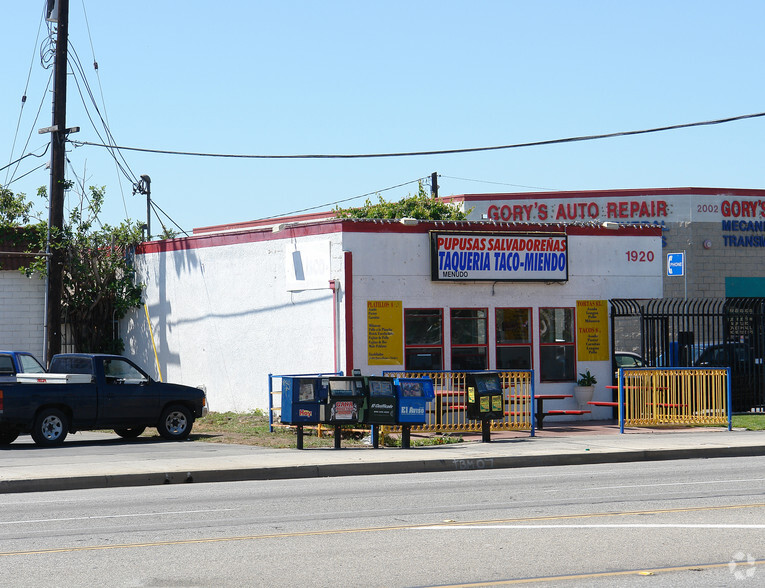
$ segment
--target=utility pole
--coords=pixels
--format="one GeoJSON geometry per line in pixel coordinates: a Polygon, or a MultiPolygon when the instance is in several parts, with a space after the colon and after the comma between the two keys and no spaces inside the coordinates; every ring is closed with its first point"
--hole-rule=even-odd
{"type": "Polygon", "coordinates": [[[439,187],[437,183],[437,179],[438,175],[436,171],[431,174],[431,195],[434,199],[438,197],[438,189],[439,187]]]}
{"type": "Polygon", "coordinates": [[[66,141],[67,134],[66,121],[68,21],[69,17],[69,0],[48,0],[49,11],[57,4],[57,29],[54,68],[53,120],[51,130],[51,169],[49,199],[48,258],[48,286],[46,312],[47,363],[49,364],[51,357],[61,351],[61,305],[63,286],[63,268],[64,254],[60,246],[63,218],[65,183],[66,141]]]}

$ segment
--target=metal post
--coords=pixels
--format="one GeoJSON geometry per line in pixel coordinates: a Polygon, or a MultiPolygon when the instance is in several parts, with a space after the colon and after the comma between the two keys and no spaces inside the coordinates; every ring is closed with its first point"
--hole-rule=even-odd
{"type": "Polygon", "coordinates": [[[145,193],[147,198],[147,220],[146,224],[147,228],[147,240],[150,241],[151,239],[151,220],[150,222],[151,214],[151,177],[145,174],[141,176],[141,180],[142,193],[145,193]]]}
{"type": "Polygon", "coordinates": [[[487,443],[491,443],[491,421],[488,419],[482,419],[482,442],[487,443]]]}
{"type": "Polygon", "coordinates": [[[410,441],[411,425],[402,425],[401,447],[404,449],[410,449],[410,441]]]}

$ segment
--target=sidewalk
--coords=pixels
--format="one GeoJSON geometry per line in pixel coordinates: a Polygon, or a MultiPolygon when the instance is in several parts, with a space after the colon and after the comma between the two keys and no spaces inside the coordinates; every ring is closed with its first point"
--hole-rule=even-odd
{"type": "Polygon", "coordinates": [[[765,431],[750,431],[718,429],[631,429],[620,435],[617,426],[605,424],[556,424],[532,437],[526,432],[492,433],[492,443],[482,443],[480,435],[464,435],[465,442],[447,445],[401,448],[278,449],[199,442],[174,443],[146,438],[126,441],[108,433],[79,433],[69,436],[63,447],[52,449],[36,449],[27,436],[0,451],[0,493],[119,487],[166,484],[323,477],[334,476],[431,472],[700,458],[765,455],[765,431]]]}

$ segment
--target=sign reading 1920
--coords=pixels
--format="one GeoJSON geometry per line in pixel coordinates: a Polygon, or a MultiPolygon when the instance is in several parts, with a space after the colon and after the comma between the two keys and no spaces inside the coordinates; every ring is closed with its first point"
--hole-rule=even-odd
{"type": "Polygon", "coordinates": [[[431,241],[431,273],[433,281],[566,281],[568,277],[567,235],[559,233],[481,233],[438,232],[432,231],[430,235],[431,241]]]}

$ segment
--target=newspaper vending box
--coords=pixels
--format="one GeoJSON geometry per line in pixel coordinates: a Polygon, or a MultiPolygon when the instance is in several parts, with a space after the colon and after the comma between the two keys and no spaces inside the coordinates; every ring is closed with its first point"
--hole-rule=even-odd
{"type": "Polygon", "coordinates": [[[482,421],[482,440],[490,443],[490,424],[492,420],[499,420],[504,418],[504,395],[501,380],[497,372],[467,372],[466,377],[467,407],[467,416],[471,419],[482,421]]]}
{"type": "Polygon", "coordinates": [[[282,380],[281,423],[297,425],[297,449],[303,449],[303,425],[314,425],[321,422],[321,411],[320,407],[326,404],[328,396],[328,386],[326,378],[318,377],[299,377],[283,376],[282,380]]]}
{"type": "Polygon", "coordinates": [[[367,390],[365,380],[362,376],[350,376],[342,377],[338,376],[326,378],[328,385],[328,401],[320,406],[320,419],[322,423],[334,424],[335,428],[335,449],[340,447],[341,425],[355,424],[364,422],[364,413],[367,397],[367,390]]]}
{"type": "Polygon", "coordinates": [[[433,383],[430,378],[396,378],[396,388],[398,399],[397,421],[402,427],[402,448],[409,448],[410,426],[418,424],[425,424],[427,420],[427,403],[432,401],[435,396],[433,383]]]}

